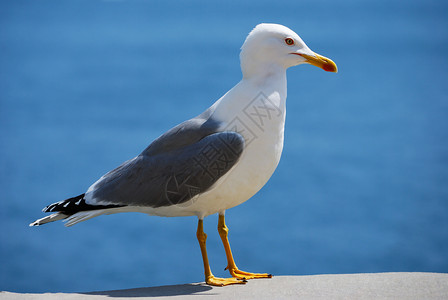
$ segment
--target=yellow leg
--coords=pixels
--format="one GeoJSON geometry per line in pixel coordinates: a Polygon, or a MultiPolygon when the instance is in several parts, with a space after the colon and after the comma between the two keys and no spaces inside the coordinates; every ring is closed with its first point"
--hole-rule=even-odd
{"type": "Polygon", "coordinates": [[[245,272],[238,269],[233,258],[233,257],[228,239],[228,229],[225,223],[225,216],[220,214],[218,224],[218,231],[223,243],[227,258],[228,264],[226,268],[230,273],[234,277],[240,279],[244,279],[267,278],[271,278],[272,276],[271,274],[263,273],[255,273],[245,272]]]}
{"type": "Polygon", "coordinates": [[[233,284],[243,284],[247,282],[241,279],[233,278],[218,278],[213,275],[211,271],[208,259],[206,248],[206,242],[207,236],[203,230],[203,220],[199,219],[197,231],[197,236],[199,243],[203,259],[204,266],[205,280],[207,284],[217,286],[223,286],[233,284]]]}

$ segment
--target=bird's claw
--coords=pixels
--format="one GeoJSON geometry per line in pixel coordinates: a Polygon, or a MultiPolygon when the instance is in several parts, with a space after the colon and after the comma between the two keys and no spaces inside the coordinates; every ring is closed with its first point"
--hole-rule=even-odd
{"type": "Polygon", "coordinates": [[[253,279],[268,278],[272,278],[272,274],[264,273],[254,273],[242,271],[236,268],[227,268],[229,267],[225,268],[230,270],[229,271],[232,276],[233,277],[237,279],[246,280],[253,279]]]}
{"type": "Polygon", "coordinates": [[[244,279],[232,278],[221,278],[213,276],[208,276],[210,277],[206,278],[206,282],[208,285],[217,286],[223,286],[235,284],[244,284],[248,281],[244,279]]]}

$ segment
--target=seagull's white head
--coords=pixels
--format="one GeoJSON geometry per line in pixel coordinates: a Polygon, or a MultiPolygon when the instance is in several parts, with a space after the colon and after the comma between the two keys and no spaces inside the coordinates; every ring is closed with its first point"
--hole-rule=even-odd
{"type": "Polygon", "coordinates": [[[273,68],[281,68],[286,69],[290,67],[305,63],[311,64],[321,68],[326,71],[333,72],[337,72],[336,64],[331,60],[312,51],[294,31],[282,25],[274,24],[259,24],[253,29],[247,37],[241,49],[240,59],[242,71],[244,76],[249,76],[262,70],[273,68]]]}

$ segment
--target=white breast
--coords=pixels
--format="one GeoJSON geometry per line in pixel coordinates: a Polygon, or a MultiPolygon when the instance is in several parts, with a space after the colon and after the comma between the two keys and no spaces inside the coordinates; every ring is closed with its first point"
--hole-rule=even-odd
{"type": "MultiPolygon", "coordinates": [[[[207,214],[219,212],[238,205],[247,200],[262,188],[273,174],[279,162],[283,147],[285,115],[286,111],[284,101],[278,92],[269,93],[260,92],[254,99],[244,106],[228,124],[227,129],[239,132],[244,136],[246,142],[246,146],[241,158],[235,166],[222,181],[217,183],[216,188],[209,193],[204,195],[211,202],[208,213],[207,214]]],[[[203,203],[206,208],[210,205],[203,203]]]]}

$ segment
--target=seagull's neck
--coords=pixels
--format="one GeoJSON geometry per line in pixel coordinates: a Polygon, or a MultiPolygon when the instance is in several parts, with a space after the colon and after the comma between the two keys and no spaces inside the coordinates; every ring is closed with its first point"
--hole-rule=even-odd
{"type": "MultiPolygon", "coordinates": [[[[242,68],[243,78],[240,83],[241,85],[250,86],[254,89],[259,90],[259,92],[266,94],[268,96],[274,93],[278,93],[280,102],[276,103],[279,107],[279,108],[284,109],[284,107],[287,95],[287,88],[286,69],[283,67],[276,64],[259,64],[249,67],[242,64],[242,68]]],[[[273,102],[276,99],[272,99],[273,102]]]]}
{"type": "Polygon", "coordinates": [[[251,114],[253,109],[269,109],[269,112],[276,112],[281,118],[275,118],[276,122],[280,122],[282,127],[283,125],[286,107],[287,88],[286,73],[286,69],[271,65],[269,68],[260,68],[260,73],[248,73],[243,68],[243,77],[241,81],[213,105],[214,117],[219,120],[228,122],[236,118],[242,119],[251,114]],[[272,106],[271,108],[265,106],[272,106]]]}
{"type": "Polygon", "coordinates": [[[241,68],[243,75],[243,79],[256,79],[260,80],[272,79],[278,77],[286,77],[286,68],[283,66],[276,63],[268,62],[256,62],[246,58],[241,61],[241,68]]]}

